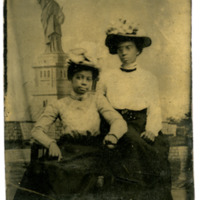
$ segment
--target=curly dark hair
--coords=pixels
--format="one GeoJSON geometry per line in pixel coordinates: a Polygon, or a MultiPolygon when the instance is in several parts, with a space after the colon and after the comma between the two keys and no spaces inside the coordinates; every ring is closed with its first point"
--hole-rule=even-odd
{"type": "Polygon", "coordinates": [[[68,80],[72,80],[73,76],[77,73],[83,71],[91,71],[92,73],[92,79],[94,80],[98,80],[99,74],[99,69],[95,68],[95,67],[82,64],[77,64],[73,62],[70,62],[69,64],[68,71],[68,75],[67,73],[68,79],[68,80]]]}

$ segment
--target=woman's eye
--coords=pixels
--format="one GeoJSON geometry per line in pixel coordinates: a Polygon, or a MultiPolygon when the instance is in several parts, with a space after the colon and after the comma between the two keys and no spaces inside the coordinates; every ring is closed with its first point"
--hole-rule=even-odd
{"type": "Polygon", "coordinates": [[[92,81],[92,78],[87,78],[87,81],[92,81]]]}
{"type": "Polygon", "coordinates": [[[127,46],[128,51],[129,50],[133,48],[133,45],[128,45],[130,46],[127,46]]]}
{"type": "Polygon", "coordinates": [[[118,52],[122,52],[122,49],[118,49],[118,52]]]}

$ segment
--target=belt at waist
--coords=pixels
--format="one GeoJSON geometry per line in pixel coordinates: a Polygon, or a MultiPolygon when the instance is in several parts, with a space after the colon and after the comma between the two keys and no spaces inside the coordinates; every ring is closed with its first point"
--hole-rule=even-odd
{"type": "Polygon", "coordinates": [[[132,121],[140,119],[141,120],[145,120],[146,122],[147,109],[142,109],[144,110],[137,111],[126,109],[115,109],[123,116],[124,120],[128,121],[132,121]]]}

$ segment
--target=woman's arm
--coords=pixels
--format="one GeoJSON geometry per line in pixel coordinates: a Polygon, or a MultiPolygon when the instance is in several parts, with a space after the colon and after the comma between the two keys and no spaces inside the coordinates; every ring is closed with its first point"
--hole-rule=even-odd
{"type": "Polygon", "coordinates": [[[147,109],[147,116],[146,131],[152,132],[154,136],[157,136],[159,131],[162,129],[162,117],[161,113],[160,100],[159,93],[158,84],[156,79],[153,79],[151,83],[151,88],[150,90],[151,94],[149,100],[149,105],[147,109]]]}
{"type": "Polygon", "coordinates": [[[48,131],[50,126],[54,123],[57,118],[58,114],[58,110],[55,105],[51,104],[52,105],[47,106],[44,112],[40,117],[36,123],[34,127],[31,132],[31,135],[33,139],[34,139],[46,147],[49,148],[50,144],[53,142],[55,142],[55,140],[49,137],[47,134],[48,131]]]}
{"type": "Polygon", "coordinates": [[[98,94],[97,97],[97,106],[98,110],[100,113],[109,124],[110,126],[110,130],[108,134],[109,135],[113,137],[116,136],[117,139],[120,139],[127,131],[127,126],[126,122],[125,122],[120,114],[115,110],[114,109],[104,96],[100,94],[98,94]],[[115,136],[112,136],[113,135],[115,136]]]}

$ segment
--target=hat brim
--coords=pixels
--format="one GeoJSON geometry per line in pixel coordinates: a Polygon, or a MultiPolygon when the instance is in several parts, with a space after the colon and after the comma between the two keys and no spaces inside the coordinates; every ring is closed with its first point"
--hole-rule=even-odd
{"type": "Polygon", "coordinates": [[[150,37],[144,36],[139,36],[132,34],[110,34],[108,35],[107,36],[105,41],[105,45],[109,48],[109,52],[112,54],[117,54],[117,46],[120,42],[128,40],[127,41],[131,40],[130,41],[138,38],[139,40],[139,37],[142,42],[142,46],[143,48],[148,47],[151,45],[152,41],[150,37]]]}

